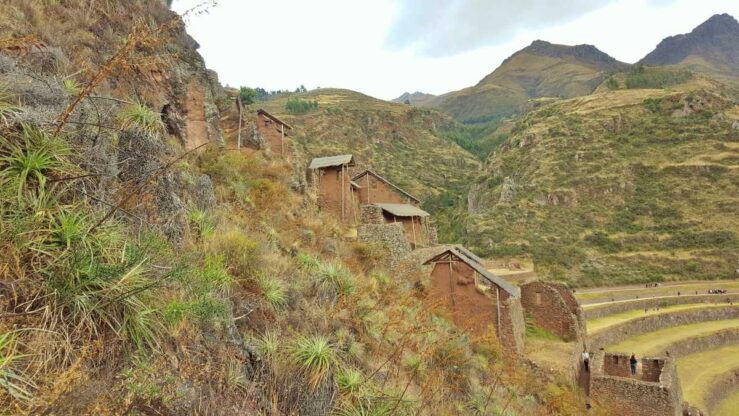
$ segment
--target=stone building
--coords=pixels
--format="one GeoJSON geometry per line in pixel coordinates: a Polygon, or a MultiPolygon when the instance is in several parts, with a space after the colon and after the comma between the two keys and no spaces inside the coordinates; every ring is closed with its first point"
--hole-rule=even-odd
{"type": "Polygon", "coordinates": [[[474,335],[483,335],[491,331],[495,333],[506,353],[520,354],[523,350],[525,326],[519,288],[491,273],[484,267],[480,258],[461,246],[453,246],[427,260],[424,264],[433,266],[431,273],[431,287],[429,296],[432,302],[437,305],[460,327],[474,335]]]}
{"type": "Polygon", "coordinates": [[[531,316],[537,325],[551,332],[568,342],[583,340],[585,333],[585,323],[582,310],[573,293],[565,284],[553,282],[534,281],[521,285],[521,302],[526,314],[531,316]]]}
{"type": "Polygon", "coordinates": [[[410,242],[411,248],[425,247],[431,244],[428,221],[429,214],[420,208],[407,204],[382,203],[361,206],[361,224],[381,224],[398,223],[402,225],[407,239],[410,242]]]}
{"type": "Polygon", "coordinates": [[[266,147],[273,153],[281,156],[285,156],[291,153],[291,145],[288,137],[292,128],[291,126],[262,109],[258,109],[256,117],[256,126],[258,131],[264,139],[266,147]]]}
{"type": "Polygon", "coordinates": [[[420,206],[421,201],[417,198],[371,170],[367,169],[351,177],[357,193],[357,200],[360,205],[368,205],[376,203],[409,204],[417,207],[420,206]]]}
{"type": "Polygon", "coordinates": [[[313,159],[308,167],[309,173],[308,178],[310,185],[314,187],[317,193],[318,204],[321,210],[333,213],[342,221],[354,221],[358,220],[357,204],[353,197],[351,181],[349,174],[349,168],[355,165],[354,157],[350,154],[324,157],[313,159]]]}
{"type": "Polygon", "coordinates": [[[605,353],[601,351],[595,354],[592,360],[592,371],[590,385],[590,394],[591,400],[605,406],[616,414],[635,416],[678,416],[683,414],[682,407],[682,394],[674,361],[668,357],[640,357],[640,364],[636,376],[631,376],[630,369],[630,354],[620,353],[605,353]]]}

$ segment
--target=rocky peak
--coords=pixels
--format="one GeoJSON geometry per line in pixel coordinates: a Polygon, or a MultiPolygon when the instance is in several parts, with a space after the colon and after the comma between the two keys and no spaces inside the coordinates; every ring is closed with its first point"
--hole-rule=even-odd
{"type": "Polygon", "coordinates": [[[654,65],[668,65],[679,64],[690,55],[697,55],[712,64],[729,68],[731,72],[739,74],[739,22],[733,17],[727,14],[717,14],[702,23],[689,33],[667,37],[660,42],[657,47],[639,62],[654,65]]]}
{"type": "Polygon", "coordinates": [[[580,62],[605,69],[615,69],[625,65],[609,55],[601,51],[597,47],[588,44],[574,45],[575,46],[555,44],[541,40],[535,40],[528,46],[517,52],[507,59],[503,64],[519,54],[524,53],[554,58],[568,59],[574,59],[580,62]]]}

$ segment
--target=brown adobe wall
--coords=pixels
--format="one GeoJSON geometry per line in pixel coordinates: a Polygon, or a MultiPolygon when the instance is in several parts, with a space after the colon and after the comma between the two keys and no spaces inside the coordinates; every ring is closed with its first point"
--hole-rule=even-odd
{"type": "Polygon", "coordinates": [[[682,395],[674,362],[671,358],[657,357],[646,357],[641,360],[642,366],[639,374],[634,378],[630,377],[629,360],[630,356],[626,354],[599,353],[594,356],[590,387],[590,396],[593,401],[611,410],[614,414],[636,416],[677,416],[682,415],[682,395]]]}
{"type": "Polygon", "coordinates": [[[389,223],[396,222],[403,225],[406,235],[413,248],[427,246],[425,235],[423,231],[423,220],[417,217],[395,217],[385,213],[385,221],[389,223]]]}
{"type": "Polygon", "coordinates": [[[733,293],[734,294],[712,295],[705,294],[701,295],[674,296],[659,298],[651,298],[627,301],[619,301],[600,306],[583,309],[584,318],[587,320],[606,316],[631,310],[646,309],[644,308],[652,309],[672,305],[699,303],[730,303],[728,301],[739,304],[739,294],[733,293]]]}
{"type": "Polygon", "coordinates": [[[724,307],[717,307],[702,309],[695,309],[655,315],[651,315],[635,319],[616,325],[610,327],[588,336],[590,346],[594,350],[619,342],[631,337],[665,328],[701,322],[739,318],[739,306],[728,306],[724,307]]]}
{"type": "Polygon", "coordinates": [[[321,210],[334,214],[338,220],[350,221],[356,218],[356,204],[353,203],[348,172],[344,171],[343,176],[341,166],[329,167],[315,170],[312,176],[317,192],[317,201],[321,210]]]}
{"type": "Polygon", "coordinates": [[[497,331],[498,321],[498,311],[495,286],[485,290],[476,283],[476,272],[466,264],[460,261],[455,262],[439,262],[435,264],[431,272],[431,288],[429,292],[429,299],[445,315],[458,326],[468,332],[475,335],[482,335],[492,332],[496,334],[505,352],[518,354],[523,351],[523,337],[525,327],[520,299],[512,297],[500,288],[498,294],[500,302],[500,331],[497,331]]]}
{"type": "MultiPolygon", "coordinates": [[[[292,146],[287,135],[284,136],[284,141],[280,130],[281,126],[280,124],[261,114],[257,114],[256,121],[257,128],[265,141],[266,147],[274,154],[282,156],[289,155],[292,151],[292,146]]],[[[286,133],[289,131],[285,128],[286,133]]]]}
{"type": "Polygon", "coordinates": [[[521,286],[521,303],[526,314],[530,314],[539,326],[557,335],[567,341],[576,341],[581,339],[584,331],[584,323],[581,310],[570,290],[562,284],[548,282],[534,281],[521,286]]]}
{"type": "Polygon", "coordinates": [[[362,187],[358,191],[358,198],[361,204],[386,203],[390,203],[409,204],[417,207],[418,203],[395,189],[384,182],[369,174],[364,175],[355,181],[362,187]]]}

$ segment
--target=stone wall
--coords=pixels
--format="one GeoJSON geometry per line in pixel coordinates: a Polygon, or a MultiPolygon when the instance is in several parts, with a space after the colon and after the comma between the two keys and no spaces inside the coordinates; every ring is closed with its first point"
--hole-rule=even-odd
{"type": "Polygon", "coordinates": [[[362,205],[360,211],[360,220],[362,224],[384,224],[385,221],[382,210],[380,207],[372,205],[362,205]]]}
{"type": "Polygon", "coordinates": [[[700,295],[677,296],[658,298],[650,298],[628,301],[619,301],[596,307],[589,308],[585,307],[583,311],[585,319],[593,319],[627,311],[647,308],[653,309],[670,305],[701,303],[730,303],[726,300],[739,304],[739,293],[715,295],[704,294],[700,295]]]}
{"type": "Polygon", "coordinates": [[[724,307],[716,307],[704,309],[697,309],[647,316],[631,320],[608,328],[598,332],[593,335],[588,337],[591,349],[595,350],[624,340],[631,337],[665,328],[701,322],[739,318],[739,306],[728,306],[724,307]]]}
{"type": "Polygon", "coordinates": [[[634,378],[630,377],[629,362],[629,354],[613,354],[598,352],[592,360],[592,372],[590,386],[590,394],[591,400],[610,410],[613,414],[635,416],[677,416],[682,415],[682,396],[674,361],[670,358],[664,357],[647,357],[642,359],[643,367],[641,374],[634,378]]]}
{"type": "Polygon", "coordinates": [[[675,342],[665,347],[665,353],[669,353],[670,356],[676,359],[682,356],[709,350],[725,346],[739,344],[739,328],[731,328],[707,334],[702,336],[692,337],[675,342]]]}
{"type": "Polygon", "coordinates": [[[520,297],[507,296],[505,300],[501,300],[501,325],[499,337],[502,345],[509,351],[521,354],[524,350],[524,345],[525,323],[520,297]]]}
{"type": "Polygon", "coordinates": [[[398,223],[391,223],[389,224],[369,224],[361,225],[358,229],[358,240],[362,242],[379,243],[385,246],[389,250],[388,263],[389,267],[394,268],[398,266],[406,257],[411,252],[410,244],[407,239],[402,225],[398,223]]]}
{"type": "Polygon", "coordinates": [[[549,282],[534,281],[521,286],[521,302],[525,312],[532,317],[539,326],[557,335],[568,342],[582,339],[585,328],[581,310],[571,291],[564,284],[549,282]]]}

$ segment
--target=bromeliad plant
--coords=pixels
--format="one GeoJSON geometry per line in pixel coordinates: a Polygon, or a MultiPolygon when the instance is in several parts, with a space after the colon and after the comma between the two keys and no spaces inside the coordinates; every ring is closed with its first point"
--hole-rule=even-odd
{"type": "Polygon", "coordinates": [[[326,380],[336,366],[337,362],[337,357],[334,347],[327,337],[317,335],[315,336],[300,336],[291,344],[291,354],[294,361],[305,375],[311,388],[315,389],[326,380]]]}
{"type": "Polygon", "coordinates": [[[55,173],[60,173],[69,166],[62,159],[69,154],[69,148],[57,139],[53,138],[34,126],[23,125],[21,134],[6,138],[0,137],[0,177],[16,182],[18,199],[22,199],[24,189],[34,185],[39,194],[43,194],[48,177],[55,173]]]}

